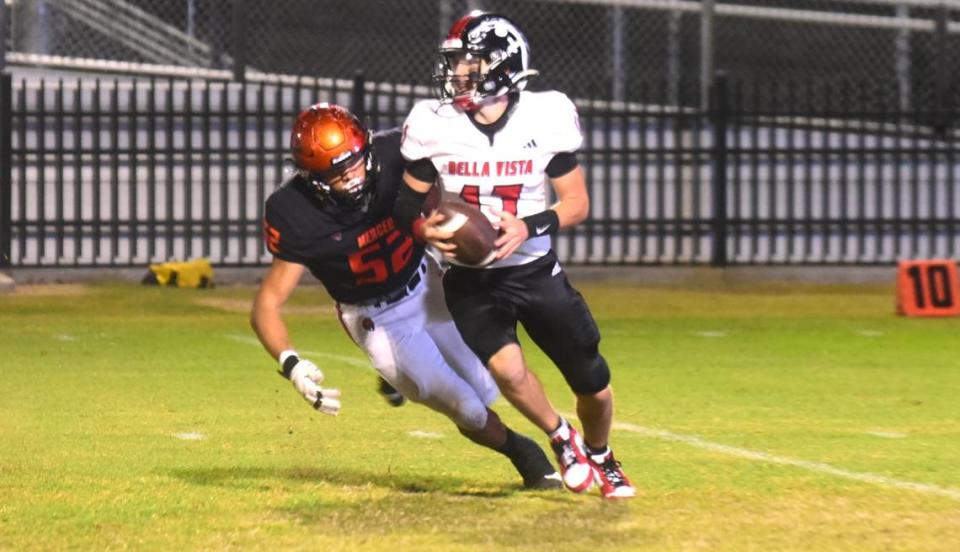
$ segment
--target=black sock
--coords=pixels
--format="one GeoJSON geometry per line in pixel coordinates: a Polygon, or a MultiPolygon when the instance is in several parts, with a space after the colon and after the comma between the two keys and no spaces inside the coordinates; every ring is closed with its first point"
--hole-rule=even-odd
{"type": "Polygon", "coordinates": [[[507,438],[504,444],[495,450],[508,457],[511,462],[527,483],[538,480],[544,476],[555,472],[555,470],[540,447],[531,439],[523,435],[517,434],[510,429],[506,427],[507,438]]]}
{"type": "Polygon", "coordinates": [[[496,451],[510,458],[514,457],[518,452],[518,448],[519,440],[517,434],[508,427],[505,427],[506,435],[506,439],[503,445],[495,448],[496,451]]]}
{"type": "Polygon", "coordinates": [[[603,446],[599,448],[595,448],[588,444],[584,443],[587,455],[590,456],[594,456],[605,455],[609,450],[608,444],[603,446]]]}

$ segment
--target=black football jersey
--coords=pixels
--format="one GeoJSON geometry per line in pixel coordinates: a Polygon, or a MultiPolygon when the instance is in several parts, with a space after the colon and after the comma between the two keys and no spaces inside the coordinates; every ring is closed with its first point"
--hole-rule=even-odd
{"type": "Polygon", "coordinates": [[[425,248],[397,226],[392,216],[393,207],[402,179],[404,163],[400,154],[400,131],[396,129],[374,135],[373,146],[379,169],[373,184],[374,195],[365,214],[355,209],[345,209],[321,198],[310,183],[298,176],[289,180],[271,194],[266,203],[264,229],[267,247],[276,258],[306,266],[336,301],[346,303],[365,302],[393,291],[407,284],[422,259],[425,248]]]}

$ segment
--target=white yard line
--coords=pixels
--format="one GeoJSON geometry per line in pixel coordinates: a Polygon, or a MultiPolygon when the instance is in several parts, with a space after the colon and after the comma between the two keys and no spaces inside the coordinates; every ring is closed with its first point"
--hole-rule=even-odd
{"type": "Polygon", "coordinates": [[[202,440],[206,439],[206,435],[202,433],[198,432],[185,432],[173,434],[173,437],[183,440],[194,441],[202,440]]]}
{"type": "Polygon", "coordinates": [[[907,436],[905,433],[888,431],[875,430],[865,432],[870,435],[883,438],[894,439],[904,438],[907,436]]]}
{"type": "Polygon", "coordinates": [[[711,338],[721,338],[727,336],[727,331],[698,331],[693,334],[700,337],[711,338]]]}
{"type": "MultiPolygon", "coordinates": [[[[895,479],[890,477],[871,473],[849,471],[826,464],[795,459],[711,442],[692,435],[686,435],[625,423],[615,423],[612,428],[666,441],[677,442],[713,452],[760,462],[789,466],[809,471],[872,484],[884,487],[910,491],[960,500],[960,490],[928,484],[895,479]]],[[[571,418],[568,414],[563,415],[571,418]]]]}
{"type": "MultiPolygon", "coordinates": [[[[325,358],[353,366],[361,367],[373,370],[372,366],[368,360],[350,356],[317,351],[303,350],[298,351],[304,355],[316,358],[325,358]]],[[[226,338],[239,342],[260,347],[260,342],[255,338],[251,336],[234,334],[226,334],[226,338]]]]}
{"type": "Polygon", "coordinates": [[[444,434],[440,433],[432,432],[420,430],[414,430],[407,433],[413,437],[427,439],[442,439],[444,434]]]}

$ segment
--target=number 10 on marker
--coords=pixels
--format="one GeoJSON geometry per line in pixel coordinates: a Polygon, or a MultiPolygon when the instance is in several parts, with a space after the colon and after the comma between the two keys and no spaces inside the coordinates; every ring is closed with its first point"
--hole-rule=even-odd
{"type": "Polygon", "coordinates": [[[920,261],[903,261],[899,264],[897,292],[898,312],[910,316],[953,316],[960,315],[960,283],[956,263],[951,260],[922,260],[920,261]]]}

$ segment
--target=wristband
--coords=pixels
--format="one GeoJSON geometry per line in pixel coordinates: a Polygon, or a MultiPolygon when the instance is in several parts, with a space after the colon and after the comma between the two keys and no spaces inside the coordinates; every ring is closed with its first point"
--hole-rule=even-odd
{"type": "Polygon", "coordinates": [[[528,239],[554,233],[559,229],[559,218],[557,212],[551,208],[547,210],[521,218],[528,230],[528,239]]]}
{"type": "Polygon", "coordinates": [[[290,374],[292,370],[300,360],[298,354],[295,350],[289,349],[281,352],[278,357],[279,363],[281,367],[281,372],[284,377],[288,379],[290,378],[290,374]]]}

